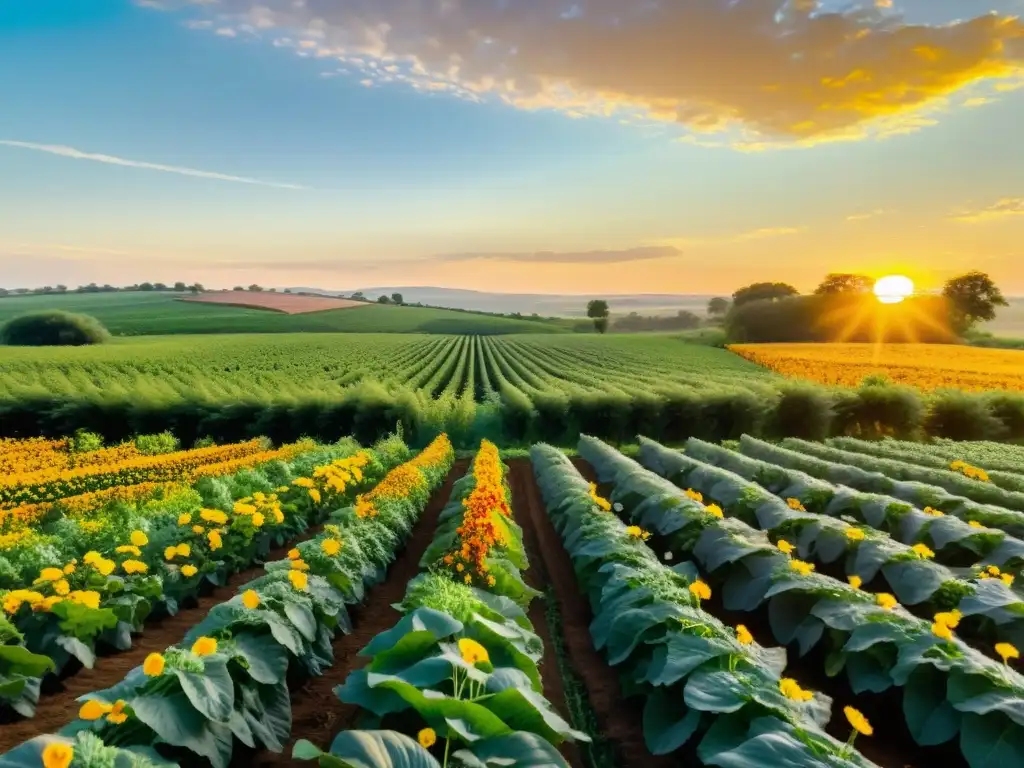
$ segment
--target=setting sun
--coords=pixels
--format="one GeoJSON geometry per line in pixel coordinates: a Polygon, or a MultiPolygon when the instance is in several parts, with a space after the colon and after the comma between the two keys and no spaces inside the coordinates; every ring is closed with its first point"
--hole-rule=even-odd
{"type": "Polygon", "coordinates": [[[898,303],[913,294],[914,286],[911,279],[903,275],[890,275],[879,278],[874,284],[873,291],[878,300],[883,303],[898,303]]]}

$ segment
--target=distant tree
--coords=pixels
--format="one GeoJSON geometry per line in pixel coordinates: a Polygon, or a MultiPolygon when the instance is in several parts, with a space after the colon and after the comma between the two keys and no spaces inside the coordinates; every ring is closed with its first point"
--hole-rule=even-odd
{"type": "Polygon", "coordinates": [[[365,300],[365,294],[361,291],[356,291],[351,295],[351,299],[356,300],[365,300]]]}
{"type": "Polygon", "coordinates": [[[0,288],[0,297],[8,296],[11,292],[6,289],[2,288],[0,288]]]}
{"type": "Polygon", "coordinates": [[[396,292],[391,295],[391,301],[395,304],[400,305],[404,303],[403,297],[401,293],[396,292]]]}
{"type": "Polygon", "coordinates": [[[188,287],[188,290],[194,295],[201,293],[205,291],[204,285],[196,283],[188,287]]]}
{"type": "Polygon", "coordinates": [[[236,286],[231,290],[239,292],[244,291],[245,291],[245,288],[241,286],[236,286]]]}
{"type": "Polygon", "coordinates": [[[155,290],[155,286],[152,283],[146,282],[139,284],[138,289],[140,291],[151,291],[155,290]]]}
{"type": "Polygon", "coordinates": [[[256,284],[251,284],[247,290],[251,292],[261,292],[264,290],[260,285],[256,284]]]}
{"type": "Polygon", "coordinates": [[[287,288],[282,291],[286,294],[291,294],[292,292],[290,288],[287,288]]]}
{"type": "Polygon", "coordinates": [[[994,282],[987,274],[979,271],[973,271],[945,282],[942,294],[949,302],[953,327],[960,332],[966,331],[978,322],[993,320],[996,316],[996,306],[1008,306],[1008,302],[994,282]]]}
{"type": "Polygon", "coordinates": [[[165,291],[170,290],[166,284],[158,282],[153,285],[153,290],[158,291],[165,291]]]}
{"type": "Polygon", "coordinates": [[[610,311],[609,306],[606,300],[598,299],[588,301],[587,308],[587,317],[592,319],[596,330],[600,333],[605,333],[607,329],[608,325],[610,311]]]}
{"type": "Polygon", "coordinates": [[[57,284],[56,289],[58,293],[66,293],[68,290],[67,286],[63,285],[58,285],[57,284]]]}
{"type": "Polygon", "coordinates": [[[386,295],[382,295],[377,298],[377,303],[382,304],[388,304],[390,303],[390,299],[386,295]]]}
{"type": "Polygon", "coordinates": [[[268,289],[268,292],[276,293],[277,292],[277,288],[276,287],[272,287],[268,289]]]}
{"type": "Polygon", "coordinates": [[[119,289],[109,284],[104,284],[101,288],[97,289],[101,292],[117,292],[119,289]]]}
{"type": "Polygon", "coordinates": [[[184,292],[188,290],[188,286],[183,281],[179,281],[174,283],[173,290],[177,292],[184,292]]]}
{"type": "Polygon", "coordinates": [[[814,291],[815,294],[861,293],[871,293],[875,281],[868,276],[848,273],[829,273],[814,291]]]}
{"type": "Polygon", "coordinates": [[[779,282],[762,282],[752,284],[739,289],[733,293],[733,306],[738,307],[754,301],[765,300],[773,301],[791,296],[798,295],[798,291],[791,285],[779,282]]]}
{"type": "Polygon", "coordinates": [[[710,299],[707,306],[707,314],[713,317],[720,317],[725,315],[729,308],[730,304],[729,300],[723,297],[715,297],[710,299]]]}

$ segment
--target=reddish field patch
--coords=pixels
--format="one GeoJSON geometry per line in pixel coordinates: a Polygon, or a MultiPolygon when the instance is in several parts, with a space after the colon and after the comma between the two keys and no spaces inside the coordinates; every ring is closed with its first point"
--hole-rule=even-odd
{"type": "Polygon", "coordinates": [[[228,305],[281,312],[287,314],[296,314],[367,306],[366,302],[355,301],[347,299],[279,293],[225,291],[208,293],[181,299],[190,302],[223,304],[228,305]]]}

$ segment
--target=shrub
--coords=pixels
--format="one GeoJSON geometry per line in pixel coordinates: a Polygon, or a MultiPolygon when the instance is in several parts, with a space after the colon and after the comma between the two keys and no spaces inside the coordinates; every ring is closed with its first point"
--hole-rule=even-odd
{"type": "Polygon", "coordinates": [[[768,434],[779,437],[798,437],[809,440],[822,440],[829,436],[834,415],[833,407],[834,402],[830,392],[826,388],[796,383],[779,386],[779,398],[771,415],[771,419],[767,429],[768,434]]]}
{"type": "Polygon", "coordinates": [[[925,410],[921,395],[917,391],[907,387],[891,385],[867,384],[856,390],[836,390],[834,434],[850,435],[867,439],[889,436],[904,439],[913,439],[919,435],[925,410]]]}
{"type": "Polygon", "coordinates": [[[90,316],[54,310],[30,313],[13,318],[0,331],[0,343],[12,346],[78,346],[102,343],[110,339],[110,334],[98,320],[90,316]]]}
{"type": "Polygon", "coordinates": [[[96,433],[80,428],[75,431],[73,436],[70,440],[69,448],[72,453],[80,453],[89,452],[101,449],[104,443],[102,436],[96,433]]]}
{"type": "Polygon", "coordinates": [[[179,447],[179,441],[170,431],[164,431],[157,434],[145,435],[139,435],[135,440],[135,445],[139,452],[145,455],[154,455],[175,452],[179,447]]]}
{"type": "Polygon", "coordinates": [[[1004,432],[1004,439],[1011,440],[1019,440],[1024,439],[1024,395],[1016,393],[1000,392],[988,395],[988,403],[992,415],[1001,422],[1004,432]]]}
{"type": "Polygon", "coordinates": [[[929,435],[957,440],[985,440],[998,439],[1006,433],[1002,422],[991,413],[987,399],[957,391],[951,390],[936,393],[925,418],[924,425],[929,435]]]}

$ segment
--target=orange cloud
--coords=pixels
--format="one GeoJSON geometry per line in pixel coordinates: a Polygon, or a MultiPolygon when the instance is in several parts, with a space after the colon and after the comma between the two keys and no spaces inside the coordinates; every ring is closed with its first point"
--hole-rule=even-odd
{"type": "Polygon", "coordinates": [[[574,115],[638,114],[657,121],[672,121],[702,134],[737,127],[756,138],[811,143],[822,139],[862,137],[880,120],[887,134],[896,131],[893,122],[925,108],[944,105],[946,97],[974,83],[993,78],[1009,78],[1024,72],[1024,26],[1017,18],[988,14],[942,26],[910,25],[885,0],[840,11],[825,11],[816,0],[656,0],[639,4],[607,0],[496,2],[492,0],[353,0],[336,4],[282,0],[222,0],[217,6],[223,20],[315,41],[319,51],[359,70],[358,76],[426,88],[429,83],[444,83],[454,95],[470,98],[492,95],[522,109],[555,108],[574,115]],[[384,77],[382,63],[399,68],[384,77]]]}
{"type": "Polygon", "coordinates": [[[979,209],[959,212],[951,217],[954,221],[965,223],[979,223],[1016,216],[1024,216],[1024,198],[1004,198],[991,205],[979,209]]]}

